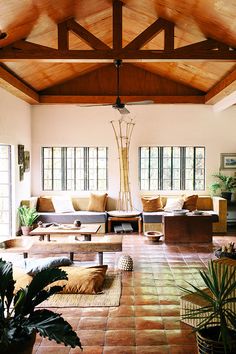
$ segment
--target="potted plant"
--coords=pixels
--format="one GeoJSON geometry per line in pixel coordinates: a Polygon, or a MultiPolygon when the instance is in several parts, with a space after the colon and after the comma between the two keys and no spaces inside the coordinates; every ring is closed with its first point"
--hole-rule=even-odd
{"type": "Polygon", "coordinates": [[[234,292],[236,288],[235,273],[228,274],[228,269],[226,265],[223,265],[223,270],[220,278],[217,274],[215,267],[214,262],[210,260],[207,271],[199,271],[202,279],[207,289],[202,290],[198,287],[190,283],[187,283],[194,289],[192,290],[181,287],[179,288],[188,294],[193,294],[199,298],[199,299],[204,301],[205,305],[198,308],[188,308],[182,318],[185,319],[194,319],[198,321],[195,330],[197,337],[198,349],[200,354],[228,353],[236,353],[236,313],[231,309],[236,307],[236,300],[234,292]]]}
{"type": "Polygon", "coordinates": [[[228,200],[231,200],[232,193],[236,188],[236,178],[232,176],[227,176],[220,173],[212,175],[220,180],[211,184],[210,188],[214,195],[220,188],[221,192],[221,196],[224,198],[228,200]]]}
{"type": "Polygon", "coordinates": [[[48,268],[36,274],[29,285],[19,290],[15,293],[14,288],[13,272],[11,263],[0,259],[0,353],[5,354],[16,353],[21,354],[32,353],[32,349],[34,344],[36,333],[38,333],[42,336],[54,340],[58,343],[63,343],[73,348],[78,346],[82,349],[79,337],[72,329],[71,325],[61,317],[62,316],[47,309],[35,309],[35,307],[52,295],[62,290],[62,286],[49,286],[55,281],[64,279],[68,279],[66,272],[56,268],[48,268]]]}
{"type": "Polygon", "coordinates": [[[38,218],[38,214],[35,208],[30,208],[24,205],[18,208],[18,209],[21,227],[22,233],[23,235],[27,236],[32,229],[32,226],[36,219],[38,218]]]}

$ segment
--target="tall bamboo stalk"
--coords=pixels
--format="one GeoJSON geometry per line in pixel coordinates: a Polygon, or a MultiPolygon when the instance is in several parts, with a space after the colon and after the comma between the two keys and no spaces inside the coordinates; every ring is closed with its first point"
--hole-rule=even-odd
{"type": "Polygon", "coordinates": [[[120,182],[120,188],[119,195],[117,203],[117,210],[133,210],[132,200],[131,195],[129,177],[129,151],[131,138],[133,130],[135,124],[132,118],[127,119],[122,116],[119,120],[115,121],[111,121],[112,128],[113,128],[116,140],[118,150],[119,160],[120,182]]]}

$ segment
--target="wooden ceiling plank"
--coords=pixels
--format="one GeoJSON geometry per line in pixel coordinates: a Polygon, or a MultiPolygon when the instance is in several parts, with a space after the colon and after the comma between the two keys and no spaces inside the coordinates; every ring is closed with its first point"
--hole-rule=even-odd
{"type": "Polygon", "coordinates": [[[52,49],[55,50],[55,49],[45,46],[27,41],[23,39],[15,42],[9,46],[8,46],[2,49],[7,51],[10,50],[18,50],[35,51],[47,51],[52,49]]]}
{"type": "Polygon", "coordinates": [[[221,100],[235,91],[236,91],[236,69],[230,73],[226,76],[210,90],[208,92],[205,96],[205,103],[210,104],[215,104],[221,100]]]}
{"type": "Polygon", "coordinates": [[[167,21],[161,18],[159,18],[147,28],[129,43],[124,49],[127,50],[136,50],[141,48],[147,43],[152,40],[155,36],[163,30],[165,29],[165,25],[167,21]]]}
{"type": "Polygon", "coordinates": [[[1,64],[0,65],[0,86],[7,90],[14,95],[20,98],[29,103],[34,104],[39,103],[39,95],[33,89],[28,86],[18,78],[11,73],[1,64]]]}
{"type": "Polygon", "coordinates": [[[58,49],[63,51],[68,51],[69,49],[69,33],[66,20],[63,22],[62,22],[57,25],[58,31],[58,49]]]}
{"type": "MultiPolygon", "coordinates": [[[[122,47],[122,12],[123,2],[118,0],[114,0],[116,1],[113,1],[113,49],[118,50],[120,50],[122,47]]],[[[119,57],[115,58],[113,59],[119,59],[117,58],[119,57]]]]}
{"type": "Polygon", "coordinates": [[[103,42],[90,32],[78,23],[73,19],[70,19],[66,21],[67,25],[67,28],[71,31],[76,35],[78,36],[86,43],[92,48],[96,50],[108,50],[111,48],[103,42]]]}
{"type": "MultiPolygon", "coordinates": [[[[96,104],[101,103],[112,104],[116,101],[116,96],[81,96],[65,95],[67,96],[59,95],[40,95],[40,103],[49,104],[88,104],[92,102],[96,104]]],[[[178,103],[187,103],[204,104],[204,96],[121,96],[121,102],[131,102],[140,101],[151,100],[155,103],[159,104],[178,103]]],[[[128,106],[132,108],[132,105],[128,106]]]]}

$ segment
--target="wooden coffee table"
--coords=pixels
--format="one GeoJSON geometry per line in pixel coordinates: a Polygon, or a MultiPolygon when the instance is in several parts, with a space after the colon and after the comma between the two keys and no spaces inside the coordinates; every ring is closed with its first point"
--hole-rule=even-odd
{"type": "Polygon", "coordinates": [[[163,228],[165,240],[166,243],[203,243],[208,242],[208,243],[212,242],[212,219],[211,215],[197,215],[189,214],[187,215],[183,215],[179,216],[173,215],[163,215],[163,228]]]}
{"type": "Polygon", "coordinates": [[[113,235],[111,236],[107,235],[105,236],[93,236],[91,241],[84,241],[83,236],[78,236],[77,241],[75,238],[71,239],[68,237],[61,237],[49,241],[45,241],[33,240],[31,245],[24,253],[24,257],[27,258],[29,253],[44,253],[59,254],[68,252],[72,261],[73,261],[74,257],[74,253],[83,253],[81,252],[92,253],[97,252],[99,260],[99,265],[103,265],[103,252],[122,252],[122,235],[113,235]]]}
{"type": "Polygon", "coordinates": [[[76,227],[72,224],[62,224],[64,225],[45,227],[38,227],[31,231],[30,234],[32,236],[40,236],[40,240],[44,240],[45,235],[50,243],[51,237],[53,235],[62,236],[66,236],[73,235],[78,236],[83,235],[84,237],[84,241],[91,241],[91,236],[97,233],[101,226],[100,224],[83,224],[79,227],[76,227]]]}

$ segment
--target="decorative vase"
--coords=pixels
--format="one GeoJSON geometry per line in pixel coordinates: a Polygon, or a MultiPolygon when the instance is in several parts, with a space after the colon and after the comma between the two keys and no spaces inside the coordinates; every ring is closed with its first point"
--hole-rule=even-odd
{"type": "MultiPolygon", "coordinates": [[[[198,348],[198,353],[201,354],[225,354],[224,346],[222,342],[217,341],[217,340],[219,333],[219,329],[218,325],[213,327],[209,327],[201,330],[196,333],[197,344],[198,348]]],[[[232,347],[230,351],[227,351],[228,354],[232,354],[236,352],[236,337],[231,343],[232,347]]],[[[232,336],[234,333],[234,331],[232,331],[232,336]]]]}
{"type": "Polygon", "coordinates": [[[24,236],[28,236],[32,230],[32,226],[21,226],[22,235],[24,236]]]}

